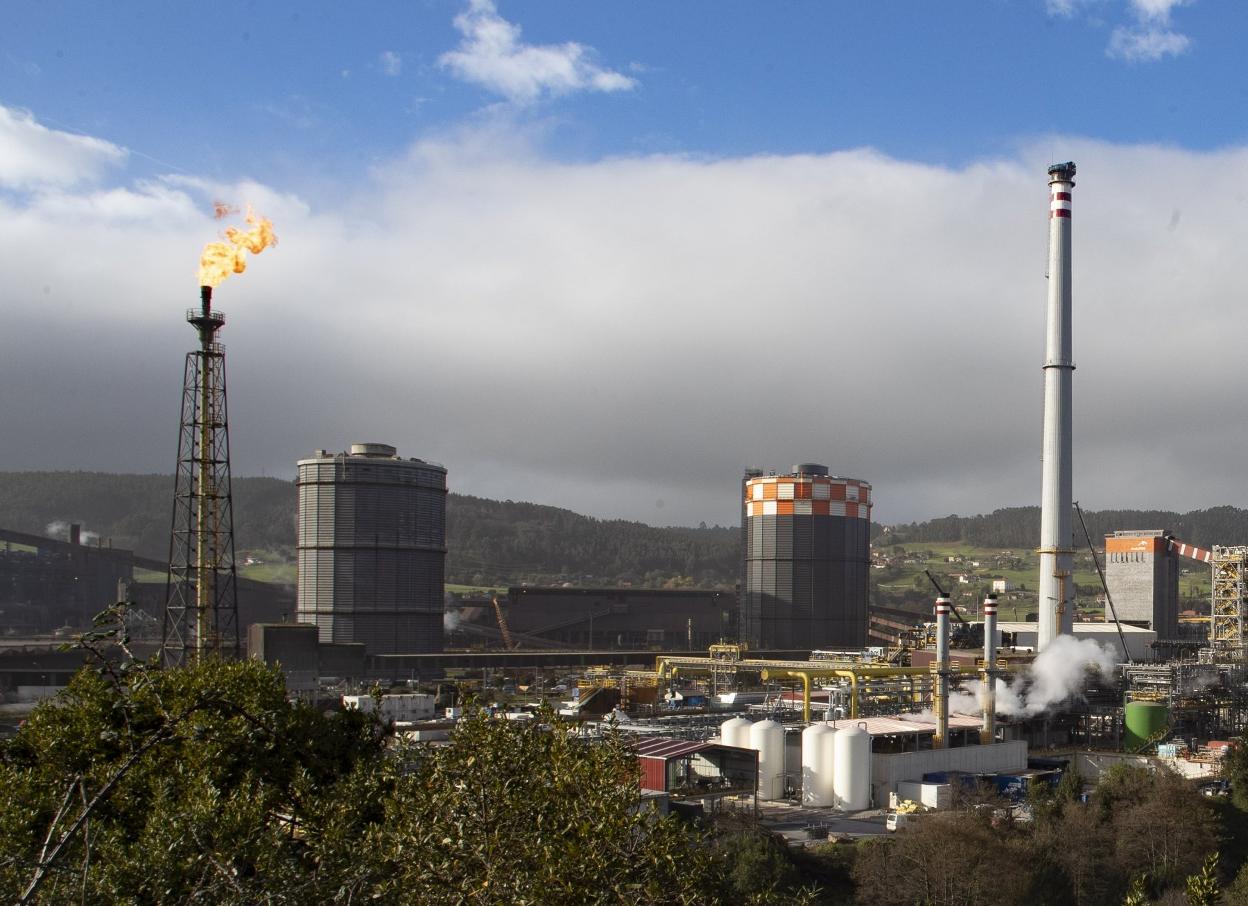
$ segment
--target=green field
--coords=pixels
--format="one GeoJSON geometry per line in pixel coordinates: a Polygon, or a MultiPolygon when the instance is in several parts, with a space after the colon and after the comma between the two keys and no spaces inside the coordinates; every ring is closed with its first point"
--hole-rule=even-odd
{"type": "Polygon", "coordinates": [[[468,585],[447,583],[444,587],[447,592],[462,595],[479,596],[489,595],[506,594],[507,590],[507,586],[484,586],[468,585]]]}

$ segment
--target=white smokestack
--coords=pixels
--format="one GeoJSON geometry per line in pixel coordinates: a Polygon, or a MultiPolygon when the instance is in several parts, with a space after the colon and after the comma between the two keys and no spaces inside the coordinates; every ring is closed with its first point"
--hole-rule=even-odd
{"type": "Polygon", "coordinates": [[[1044,366],[1045,397],[1042,454],[1041,534],[1039,552],[1038,648],[1043,650],[1059,635],[1071,633],[1073,623],[1072,476],[1072,342],[1071,235],[1072,193],[1076,168],[1073,162],[1052,165],[1049,169],[1050,219],[1046,351],[1044,366]]]}
{"type": "Polygon", "coordinates": [[[937,682],[933,702],[933,709],[935,713],[936,727],[933,740],[933,747],[938,748],[948,745],[949,683],[949,657],[950,637],[949,624],[951,608],[951,600],[942,594],[935,602],[935,610],[937,629],[936,665],[937,673],[937,682]]]}
{"type": "Polygon", "coordinates": [[[989,593],[983,604],[984,662],[984,684],[981,696],[983,712],[981,735],[981,744],[992,744],[995,740],[996,694],[996,652],[997,594],[989,593]]]}

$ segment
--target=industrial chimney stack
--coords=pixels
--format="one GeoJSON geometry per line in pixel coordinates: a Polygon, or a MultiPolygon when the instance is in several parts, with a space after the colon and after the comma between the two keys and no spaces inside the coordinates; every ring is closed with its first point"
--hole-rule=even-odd
{"type": "Polygon", "coordinates": [[[1073,161],[1049,166],[1050,212],[1046,354],[1044,365],[1045,395],[1042,459],[1041,534],[1039,552],[1038,648],[1042,650],[1058,635],[1071,633],[1073,624],[1072,473],[1072,346],[1071,239],[1072,194],[1076,169],[1073,161]]]}

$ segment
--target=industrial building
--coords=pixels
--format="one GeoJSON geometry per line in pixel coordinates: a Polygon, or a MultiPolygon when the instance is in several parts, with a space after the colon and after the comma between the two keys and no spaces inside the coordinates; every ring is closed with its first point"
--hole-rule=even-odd
{"type": "Polygon", "coordinates": [[[1154,630],[1160,639],[1173,639],[1178,637],[1179,566],[1177,553],[1171,546],[1167,533],[1162,530],[1133,531],[1115,531],[1105,539],[1105,574],[1108,591],[1118,618],[1124,622],[1154,630]]]}
{"type": "Polygon", "coordinates": [[[133,574],[133,552],[100,545],[82,544],[80,525],[69,526],[69,541],[60,541],[29,534],[0,529],[0,634],[12,636],[45,634],[66,626],[77,629],[90,626],[93,616],[116,601],[119,581],[131,582],[133,574]]]}
{"type": "Polygon", "coordinates": [[[697,650],[736,634],[736,595],[729,591],[710,589],[594,588],[518,586],[509,588],[504,597],[453,599],[448,607],[455,616],[448,636],[460,644],[482,640],[512,648],[574,648],[592,650],[628,649],[697,650]]]}
{"type": "Polygon", "coordinates": [[[866,643],[868,574],[870,566],[871,485],[863,481],[832,476],[825,465],[810,463],[794,466],[790,474],[759,475],[752,471],[744,479],[745,554],[740,616],[741,638],[752,646],[764,648],[860,648],[866,643]]]}
{"type": "Polygon", "coordinates": [[[437,652],[442,649],[445,542],[446,468],[423,460],[400,458],[393,446],[375,443],[352,444],[349,452],[331,454],[321,449],[313,458],[298,461],[297,590],[297,620],[317,626],[322,643],[362,642],[370,654],[437,652]]]}

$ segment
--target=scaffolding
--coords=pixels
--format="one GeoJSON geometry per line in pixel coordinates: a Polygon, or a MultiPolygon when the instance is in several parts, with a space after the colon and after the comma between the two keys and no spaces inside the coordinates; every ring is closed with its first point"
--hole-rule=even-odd
{"type": "Polygon", "coordinates": [[[1130,701],[1152,701],[1164,704],[1169,708],[1168,735],[1185,739],[1222,739],[1243,734],[1248,725],[1248,666],[1242,661],[1217,663],[1182,661],[1165,663],[1122,665],[1121,669],[1126,688],[1126,698],[1130,701]]]}
{"type": "Polygon", "coordinates": [[[187,319],[199,333],[200,347],[186,356],[161,652],[165,666],[183,665],[210,655],[236,658],[239,654],[237,587],[233,527],[224,349],[214,338],[224,322],[224,315],[211,309],[211,287],[201,287],[201,308],[188,310],[187,319]]]}
{"type": "Polygon", "coordinates": [[[1212,575],[1213,585],[1210,630],[1210,643],[1218,660],[1243,660],[1245,653],[1245,632],[1248,614],[1245,602],[1245,583],[1248,579],[1248,547],[1231,547],[1213,546],[1212,575]]]}

